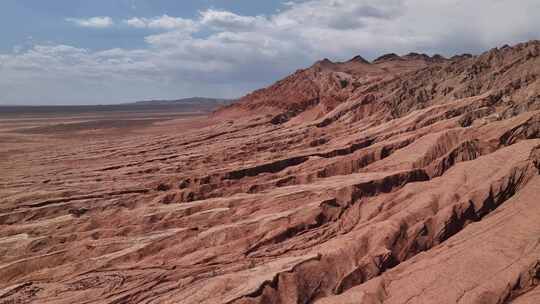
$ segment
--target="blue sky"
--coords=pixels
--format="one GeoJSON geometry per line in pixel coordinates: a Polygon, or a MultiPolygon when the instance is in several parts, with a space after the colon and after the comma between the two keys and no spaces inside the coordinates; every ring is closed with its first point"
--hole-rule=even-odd
{"type": "Polygon", "coordinates": [[[0,0],[0,104],[84,104],[115,103],[154,98],[179,98],[192,96],[237,97],[268,84],[324,57],[343,61],[359,54],[370,59],[387,52],[406,53],[411,51],[449,55],[466,52],[475,53],[497,46],[540,38],[540,0],[437,0],[300,0],[294,1],[264,0],[44,0],[0,0]]]}
{"type": "Polygon", "coordinates": [[[186,18],[195,18],[199,12],[211,8],[236,12],[243,15],[255,15],[271,13],[282,7],[282,1],[276,0],[253,1],[245,0],[101,0],[1,0],[0,7],[0,51],[7,52],[12,50],[14,46],[22,46],[34,43],[74,44],[80,47],[96,49],[106,49],[112,46],[129,48],[142,47],[146,46],[143,38],[148,32],[130,29],[129,27],[113,28],[92,31],[82,27],[75,27],[64,19],[68,18],[88,18],[94,16],[107,16],[117,19],[127,19],[133,17],[150,17],[168,15],[186,18]],[[25,19],[29,22],[19,22],[25,19]]]}

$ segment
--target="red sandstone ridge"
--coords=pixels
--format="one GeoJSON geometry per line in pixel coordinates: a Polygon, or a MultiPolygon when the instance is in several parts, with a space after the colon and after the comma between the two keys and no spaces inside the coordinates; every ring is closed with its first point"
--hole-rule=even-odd
{"type": "Polygon", "coordinates": [[[334,63],[327,59],[318,62],[308,69],[301,70],[267,88],[256,91],[240,99],[238,103],[218,111],[218,115],[227,115],[246,111],[275,114],[274,123],[283,123],[303,113],[296,121],[316,120],[325,117],[331,120],[336,118],[330,114],[350,105],[356,111],[360,110],[371,115],[377,112],[382,119],[395,118],[412,109],[419,109],[429,104],[479,95],[483,92],[489,92],[495,96],[502,90],[511,90],[523,81],[521,71],[537,69],[535,60],[528,60],[536,57],[537,41],[513,46],[494,49],[480,56],[460,55],[447,59],[439,55],[430,56],[423,54],[412,53],[402,56],[394,54],[383,55],[370,63],[359,56],[349,61],[334,63]]]}
{"type": "Polygon", "coordinates": [[[419,54],[385,56],[371,63],[360,57],[339,63],[323,60],[216,112],[210,120],[182,120],[163,123],[124,137],[79,142],[74,137],[30,138],[9,133],[10,145],[19,152],[1,157],[0,198],[0,303],[281,303],[354,304],[471,303],[540,304],[540,41],[493,49],[477,56],[461,55],[447,59],[419,54]]]}
{"type": "Polygon", "coordinates": [[[396,78],[403,74],[423,68],[435,62],[440,62],[446,59],[424,55],[412,53],[402,57],[393,54],[392,58],[388,58],[389,54],[370,63],[359,55],[346,62],[333,62],[328,59],[321,60],[309,68],[301,70],[267,88],[256,91],[240,99],[235,105],[220,110],[217,115],[226,116],[234,116],[240,113],[256,110],[263,113],[272,113],[277,115],[274,119],[274,123],[281,123],[286,121],[302,112],[310,111],[302,115],[309,119],[319,118],[334,109],[339,105],[353,98],[357,98],[361,91],[396,78]]]}

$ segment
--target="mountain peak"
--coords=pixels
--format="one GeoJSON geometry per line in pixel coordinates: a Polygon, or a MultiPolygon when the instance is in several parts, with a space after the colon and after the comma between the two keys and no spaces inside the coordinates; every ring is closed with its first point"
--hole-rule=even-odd
{"type": "Polygon", "coordinates": [[[401,60],[402,58],[396,54],[394,53],[389,53],[381,56],[374,60],[373,63],[380,63],[384,62],[391,61],[401,60]]]}
{"type": "Polygon", "coordinates": [[[355,62],[359,63],[370,64],[370,62],[366,60],[366,59],[359,55],[358,55],[354,57],[347,62],[355,62]]]}
{"type": "Polygon", "coordinates": [[[408,54],[403,56],[402,58],[412,60],[425,60],[427,61],[431,59],[432,58],[428,55],[424,53],[420,53],[412,52],[408,54]]]}
{"type": "Polygon", "coordinates": [[[323,58],[325,59],[321,60],[318,62],[316,63],[323,64],[333,64],[334,62],[327,58],[323,58]]]}

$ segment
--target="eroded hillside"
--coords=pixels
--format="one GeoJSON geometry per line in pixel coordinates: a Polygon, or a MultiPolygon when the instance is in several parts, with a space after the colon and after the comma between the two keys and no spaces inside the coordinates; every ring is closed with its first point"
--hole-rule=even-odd
{"type": "Polygon", "coordinates": [[[0,303],[422,303],[540,303],[540,41],[493,49],[479,56],[463,55],[448,59],[420,54],[386,55],[371,63],[358,56],[343,64],[324,60],[213,114],[207,121],[171,121],[130,136],[86,141],[73,137],[34,137],[23,144],[12,139],[20,153],[1,153],[0,203],[0,303]]]}

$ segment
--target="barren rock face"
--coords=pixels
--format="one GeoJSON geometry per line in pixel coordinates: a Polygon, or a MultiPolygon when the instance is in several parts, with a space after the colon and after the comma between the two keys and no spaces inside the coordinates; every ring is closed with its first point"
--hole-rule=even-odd
{"type": "Polygon", "coordinates": [[[213,114],[210,118],[168,121],[128,134],[94,138],[17,135],[8,130],[4,138],[6,146],[0,152],[0,303],[385,303],[540,303],[540,42],[535,41],[489,51],[479,56],[458,56],[448,59],[418,54],[384,56],[372,64],[359,57],[341,64],[324,60],[213,114]]]}

